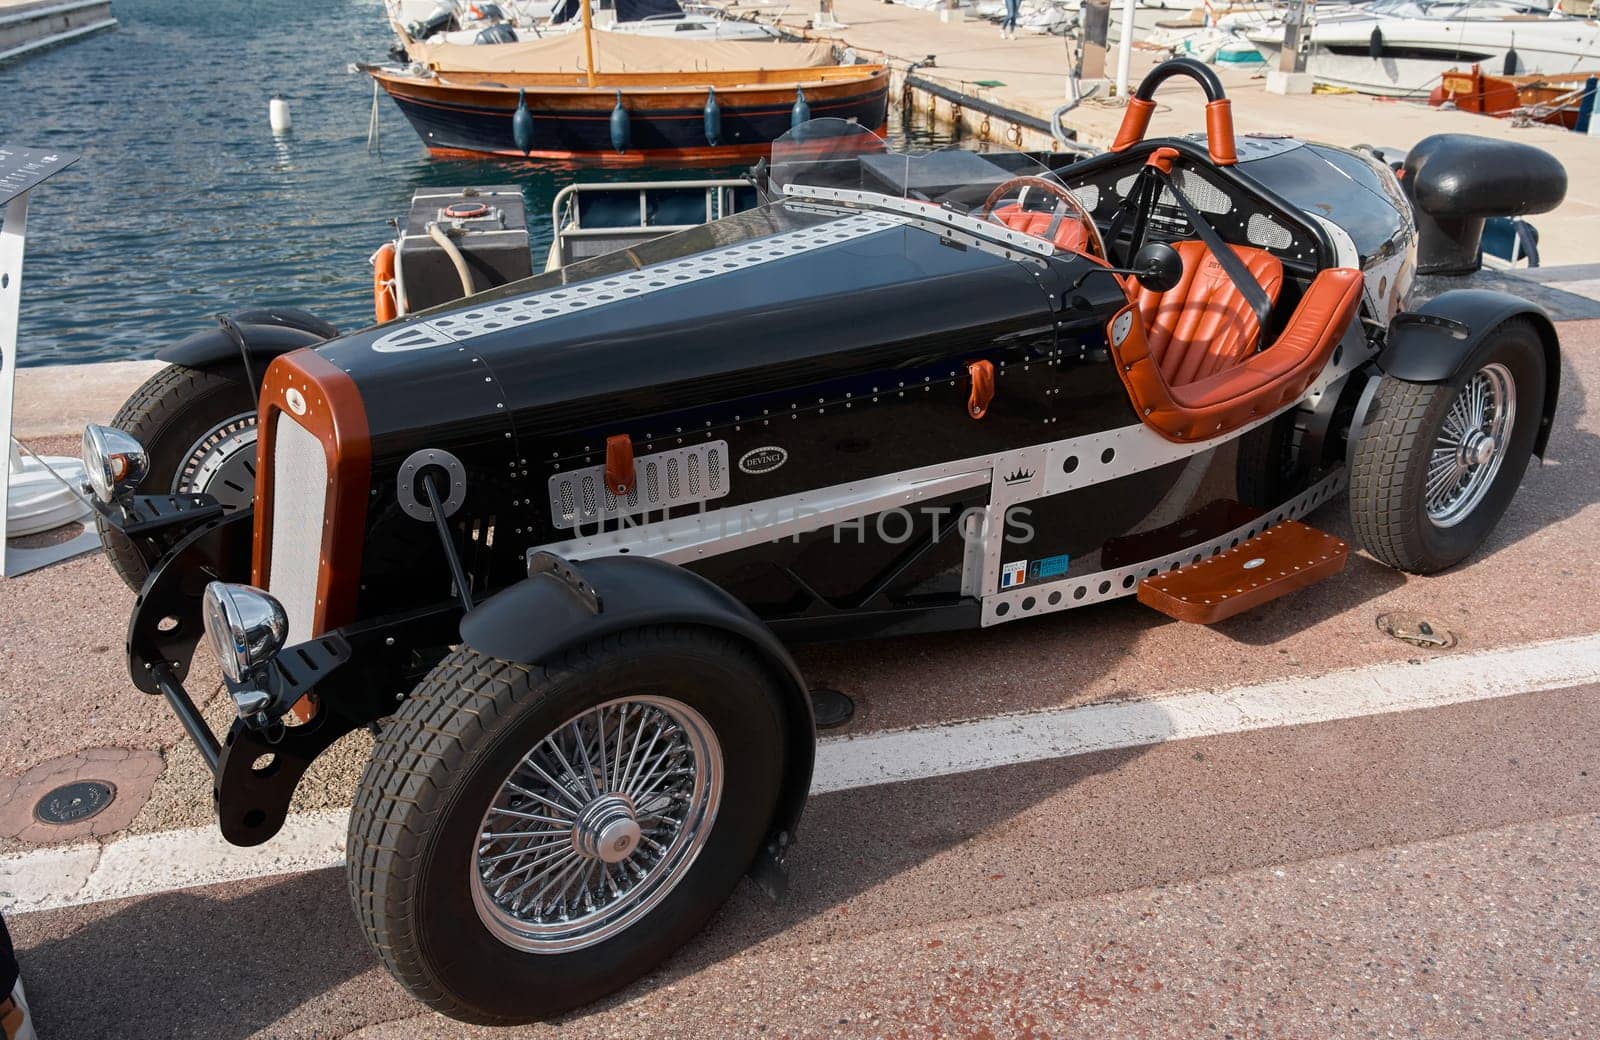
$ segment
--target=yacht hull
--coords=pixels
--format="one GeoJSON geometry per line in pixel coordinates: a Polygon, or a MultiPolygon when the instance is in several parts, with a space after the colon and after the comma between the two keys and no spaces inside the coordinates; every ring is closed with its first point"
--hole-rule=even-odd
{"type": "Polygon", "coordinates": [[[440,155],[495,155],[622,165],[673,163],[703,165],[767,154],[771,142],[791,129],[797,94],[802,89],[812,118],[837,117],[882,132],[887,120],[888,74],[881,66],[862,66],[861,75],[843,80],[764,85],[749,89],[717,85],[716,96],[721,116],[716,142],[708,140],[705,112],[708,88],[704,85],[636,90],[607,85],[586,89],[526,89],[526,104],[532,117],[533,139],[530,150],[519,149],[513,134],[513,119],[518,103],[518,89],[482,83],[457,83],[443,77],[425,80],[373,72],[431,152],[440,155]],[[613,134],[613,113],[620,100],[627,124],[625,147],[617,148],[613,134]]]}

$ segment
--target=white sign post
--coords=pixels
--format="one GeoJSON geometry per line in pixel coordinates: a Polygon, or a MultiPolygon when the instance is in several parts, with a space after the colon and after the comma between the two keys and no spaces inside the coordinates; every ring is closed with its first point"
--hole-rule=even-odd
{"type": "MultiPolygon", "coordinates": [[[[4,205],[4,223],[0,227],[0,437],[0,565],[0,576],[13,577],[99,548],[100,541],[93,524],[80,524],[80,533],[61,542],[34,548],[12,546],[7,537],[14,463],[21,463],[20,446],[12,436],[15,373],[17,364],[19,311],[29,193],[34,187],[78,160],[76,154],[58,150],[14,148],[0,145],[0,204],[4,205]]],[[[72,495],[82,493],[63,480],[72,495]]]]}

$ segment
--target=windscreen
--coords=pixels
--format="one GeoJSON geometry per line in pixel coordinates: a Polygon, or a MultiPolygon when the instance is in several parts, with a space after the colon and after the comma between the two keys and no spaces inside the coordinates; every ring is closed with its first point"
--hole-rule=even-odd
{"type": "Polygon", "coordinates": [[[770,162],[770,183],[775,194],[791,186],[870,193],[932,204],[962,213],[980,211],[997,188],[1024,175],[1061,183],[1045,165],[1028,155],[1010,150],[978,151],[957,147],[914,153],[894,150],[882,137],[856,123],[833,118],[811,120],[796,127],[773,143],[770,162]]]}

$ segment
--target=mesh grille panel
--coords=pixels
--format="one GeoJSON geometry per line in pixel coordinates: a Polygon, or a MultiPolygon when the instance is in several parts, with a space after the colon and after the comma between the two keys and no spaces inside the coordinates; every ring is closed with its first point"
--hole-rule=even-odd
{"type": "Polygon", "coordinates": [[[1286,249],[1293,243],[1290,231],[1266,214],[1257,213],[1250,216],[1247,226],[1247,238],[1253,244],[1267,248],[1286,249]]]}
{"type": "Polygon", "coordinates": [[[725,496],[729,490],[729,473],[724,463],[728,446],[723,440],[700,445],[637,457],[635,464],[636,483],[624,500],[607,491],[597,500],[592,488],[604,489],[604,465],[555,474],[549,478],[548,486],[552,525],[559,529],[569,529],[579,524],[592,524],[631,514],[710,501],[725,496]]]}
{"type": "MultiPolygon", "coordinates": [[[[1232,204],[1226,193],[1209,181],[1187,169],[1181,168],[1176,171],[1174,176],[1179,188],[1199,212],[1224,215],[1232,210],[1232,204]]],[[[1130,174],[1117,182],[1116,191],[1119,197],[1125,197],[1132,188],[1137,174],[1130,174]]],[[[1175,207],[1177,203],[1170,189],[1164,189],[1158,204],[1175,207]]]]}
{"type": "Polygon", "coordinates": [[[326,455],[318,438],[281,412],[275,426],[272,461],[271,548],[267,588],[285,608],[289,623],[286,645],[291,646],[312,638],[318,576],[320,567],[328,475],[326,455]]]}

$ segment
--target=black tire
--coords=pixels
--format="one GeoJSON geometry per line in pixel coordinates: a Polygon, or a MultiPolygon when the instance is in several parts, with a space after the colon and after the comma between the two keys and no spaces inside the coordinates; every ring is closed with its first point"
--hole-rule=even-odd
{"type": "Polygon", "coordinates": [[[1542,416],[1546,380],[1544,347],[1537,332],[1527,320],[1513,319],[1491,331],[1459,376],[1440,384],[1415,384],[1383,376],[1354,451],[1350,491],[1351,519],[1357,538],[1374,557],[1395,568],[1416,574],[1431,574],[1447,569],[1470,555],[1488,535],[1509,504],[1525,472],[1542,416]],[[1453,526],[1441,526],[1428,514],[1425,497],[1430,456],[1451,405],[1467,382],[1490,365],[1504,366],[1514,378],[1515,415],[1499,467],[1476,506],[1453,526]]]}
{"type": "MultiPolygon", "coordinates": [[[[126,400],[110,424],[133,435],[147,451],[150,468],[139,490],[149,494],[205,489],[180,486],[179,473],[202,438],[230,420],[254,422],[257,404],[255,395],[245,383],[212,370],[171,365],[156,373],[126,400]]],[[[135,592],[141,588],[151,565],[139,547],[96,513],[96,521],[105,552],[114,570],[135,592]]]]}
{"type": "Polygon", "coordinates": [[[356,913],[373,948],[396,979],[420,1000],[450,1017],[490,1025],[539,1020],[588,1003],[644,975],[697,933],[748,870],[770,825],[783,773],[786,739],[779,689],[755,652],[738,638],[702,628],[663,626],[624,632],[571,650],[549,666],[525,666],[487,657],[465,645],[450,653],[386,723],[356,794],[349,830],[347,878],[356,913]],[[524,952],[502,941],[486,926],[474,902],[473,852],[486,810],[519,759],[569,720],[613,697],[647,695],[673,698],[704,716],[722,749],[722,793],[709,836],[682,878],[653,908],[619,934],[568,952],[524,952]]]}

